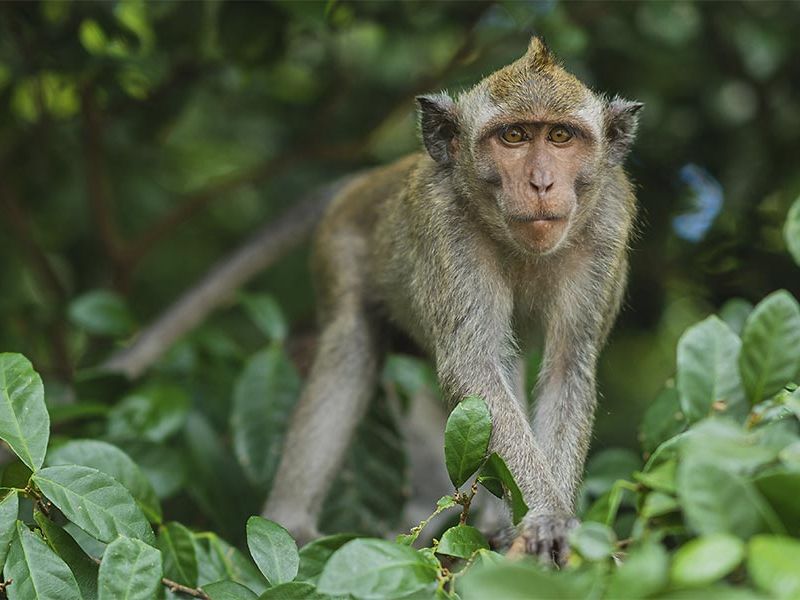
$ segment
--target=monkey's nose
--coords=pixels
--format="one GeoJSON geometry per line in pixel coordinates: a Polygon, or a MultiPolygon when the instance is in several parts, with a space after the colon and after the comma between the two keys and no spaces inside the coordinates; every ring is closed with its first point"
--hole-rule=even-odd
{"type": "Polygon", "coordinates": [[[553,174],[547,171],[537,170],[532,173],[530,181],[531,186],[535,189],[540,197],[544,196],[546,194],[551,190],[554,184],[554,179],[553,174]]]}

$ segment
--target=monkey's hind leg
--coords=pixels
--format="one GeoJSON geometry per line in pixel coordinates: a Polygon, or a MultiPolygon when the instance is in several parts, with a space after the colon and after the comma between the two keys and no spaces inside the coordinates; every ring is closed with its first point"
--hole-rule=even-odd
{"type": "Polygon", "coordinates": [[[339,307],[322,331],[319,345],[309,378],[291,421],[277,473],[263,515],[287,527],[300,545],[318,536],[317,521],[323,502],[349,445],[357,424],[363,416],[374,393],[381,356],[376,326],[358,306],[339,307]]]}

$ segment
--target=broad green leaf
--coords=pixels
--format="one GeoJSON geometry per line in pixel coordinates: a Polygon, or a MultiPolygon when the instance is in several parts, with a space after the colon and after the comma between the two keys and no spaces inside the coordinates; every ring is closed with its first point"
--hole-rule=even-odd
{"type": "Polygon", "coordinates": [[[783,528],[773,511],[754,488],[753,484],[736,474],[727,471],[713,464],[689,460],[681,463],[677,473],[678,495],[688,528],[700,534],[728,533],[747,539],[754,534],[771,529],[776,532],[782,532],[783,528]]]}
{"type": "Polygon", "coordinates": [[[23,355],[10,353],[0,353],[0,439],[4,440],[15,454],[34,472],[43,464],[49,438],[49,417],[44,400],[44,392],[41,378],[30,363],[23,355]]]}
{"type": "Polygon", "coordinates": [[[109,413],[108,422],[108,434],[112,439],[159,442],[163,442],[181,430],[185,424],[190,406],[190,402],[186,391],[180,387],[170,384],[149,384],[122,399],[109,413]]]}
{"type": "Polygon", "coordinates": [[[540,600],[590,598],[584,581],[571,578],[564,573],[556,573],[538,568],[534,565],[508,564],[484,569],[471,570],[463,578],[459,593],[464,600],[540,600]]]}
{"type": "Polygon", "coordinates": [[[671,581],[680,586],[693,586],[711,583],[723,578],[740,564],[745,554],[745,545],[740,539],[732,535],[724,533],[717,533],[699,537],[688,542],[678,549],[674,556],[671,571],[671,581]]]}
{"type": "Polygon", "coordinates": [[[469,558],[476,552],[481,549],[490,549],[486,539],[480,531],[474,527],[467,525],[458,525],[448,529],[443,533],[436,551],[437,553],[461,558],[469,558]]]}
{"type": "Polygon", "coordinates": [[[800,595],[800,545],[800,540],[782,536],[760,535],[753,537],[748,546],[747,569],[750,577],[758,587],[776,598],[797,599],[800,595]]]}
{"type": "Polygon", "coordinates": [[[11,490],[0,503],[0,571],[5,561],[9,548],[9,546],[15,532],[16,524],[19,511],[19,501],[17,491],[11,490]]]}
{"type": "Polygon", "coordinates": [[[445,460],[448,473],[451,480],[456,488],[464,484],[478,469],[486,458],[492,426],[491,416],[484,400],[476,396],[471,396],[464,399],[457,405],[448,418],[445,431],[445,460]]]}
{"type": "Polygon", "coordinates": [[[382,392],[372,402],[365,419],[359,424],[355,437],[343,466],[325,501],[320,521],[323,532],[335,532],[344,531],[376,536],[397,527],[401,522],[405,503],[410,491],[408,476],[408,461],[397,415],[382,392]]]}
{"type": "MultiPolygon", "coordinates": [[[[688,329],[680,338],[677,351],[677,387],[683,412],[691,423],[712,414],[712,405],[720,401],[730,410],[744,407],[745,401],[740,381],[737,363],[741,346],[739,338],[720,320],[714,315],[688,329]]],[[[741,412],[745,415],[747,411],[745,407],[741,412]]]]}
{"type": "Polygon", "coordinates": [[[151,484],[133,460],[123,451],[111,444],[97,440],[72,440],[50,451],[46,459],[46,464],[50,466],[71,465],[80,465],[96,469],[112,477],[122,484],[132,495],[148,518],[155,522],[160,522],[162,514],[159,501],[151,484]]]}
{"type": "Polygon", "coordinates": [[[623,502],[631,492],[631,488],[635,489],[635,484],[631,483],[626,480],[621,479],[616,481],[608,491],[597,499],[586,512],[583,516],[584,521],[591,521],[609,526],[612,526],[616,520],[619,509],[623,502]]]}
{"type": "Polygon", "coordinates": [[[135,328],[135,321],[123,299],[120,295],[106,290],[94,290],[86,293],[73,300],[69,305],[68,312],[71,321],[76,325],[91,334],[117,337],[129,335],[135,328]]]}
{"type": "Polygon", "coordinates": [[[279,305],[272,296],[265,294],[241,294],[241,301],[249,317],[253,322],[267,337],[271,341],[282,342],[286,338],[288,331],[288,325],[285,317],[279,305]]]}
{"type": "Polygon", "coordinates": [[[651,518],[661,516],[679,510],[679,505],[676,498],[671,495],[656,491],[652,491],[645,496],[643,504],[640,511],[640,515],[645,518],[651,518]]]}
{"type": "Polygon", "coordinates": [[[577,528],[570,532],[569,537],[570,547],[588,561],[598,561],[607,558],[613,553],[616,542],[616,536],[611,528],[600,523],[594,522],[585,522],[580,524],[577,528]]]}
{"type": "Polygon", "coordinates": [[[786,528],[788,533],[795,536],[800,536],[800,503],[798,499],[800,495],[800,469],[790,469],[778,468],[759,475],[754,481],[759,491],[775,511],[786,528]]]}
{"type": "Polygon", "coordinates": [[[231,414],[231,428],[235,453],[249,479],[258,486],[268,486],[275,472],[283,445],[283,436],[300,390],[300,379],[281,345],[275,344],[250,358],[235,384],[233,406],[231,414]]]}
{"type": "Polygon", "coordinates": [[[737,336],[741,335],[745,323],[747,318],[754,308],[751,302],[741,298],[732,298],[724,303],[718,312],[719,318],[726,323],[729,327],[737,336]]]}
{"type": "Polygon", "coordinates": [[[48,467],[34,474],[32,480],[37,486],[61,511],[66,517],[98,540],[109,543],[121,535],[141,540],[151,545],[155,543],[155,537],[149,523],[131,495],[121,484],[111,477],[92,468],[74,465],[48,467]]]}
{"type": "Polygon", "coordinates": [[[263,497],[249,483],[239,464],[230,453],[217,432],[200,412],[192,412],[188,420],[183,438],[185,448],[183,453],[187,460],[187,474],[186,489],[208,518],[213,522],[220,533],[235,539],[242,535],[242,524],[251,515],[255,514],[260,510],[263,497]]]}
{"type": "Polygon", "coordinates": [[[634,471],[639,470],[642,466],[642,462],[638,454],[628,449],[610,448],[599,452],[591,457],[586,466],[586,474],[583,484],[583,489],[588,493],[594,496],[598,496],[610,490],[615,483],[621,479],[629,478],[634,471]]]}
{"type": "Polygon", "coordinates": [[[666,387],[661,391],[653,402],[648,407],[639,426],[639,439],[645,452],[652,453],[663,443],[681,432],[686,427],[687,421],[681,409],[679,394],[677,389],[673,387],[666,387]]]}
{"type": "Polygon", "coordinates": [[[98,600],[153,600],[161,587],[162,569],[162,559],[160,551],[139,540],[121,536],[108,546],[103,556],[98,575],[98,600]]]}
{"type": "Polygon", "coordinates": [[[261,595],[258,600],[330,600],[330,596],[321,594],[317,592],[315,586],[306,582],[289,582],[270,588],[261,595]]]}
{"type": "Polygon", "coordinates": [[[247,520],[247,544],[251,554],[260,570],[273,586],[293,580],[298,573],[299,557],[296,543],[289,533],[281,526],[267,519],[258,516],[254,516],[247,520]]]}
{"type": "Polygon", "coordinates": [[[50,549],[41,537],[31,532],[23,522],[16,521],[16,534],[12,540],[3,573],[6,579],[10,579],[14,582],[6,590],[9,600],[83,600],[72,572],[64,561],[50,549]]]}
{"type": "Polygon", "coordinates": [[[695,460],[712,463],[729,471],[748,474],[776,459],[780,449],[761,442],[764,429],[754,432],[748,432],[737,424],[726,419],[712,418],[699,423],[687,432],[683,438],[680,455],[683,460],[695,460]]]}
{"type": "Polygon", "coordinates": [[[622,563],[612,574],[606,595],[608,599],[621,598],[639,598],[648,597],[666,587],[668,580],[669,557],[664,547],[660,544],[652,542],[645,542],[640,546],[632,548],[622,563]]]}
{"type": "Polygon", "coordinates": [[[784,238],[790,253],[794,259],[795,263],[800,267],[800,197],[798,197],[791,206],[787,216],[784,228],[784,238]]]}
{"type": "Polygon", "coordinates": [[[759,402],[782,389],[800,371],[800,307],[794,297],[785,290],[780,290],[769,295],[757,305],[746,321],[742,337],[742,348],[739,361],[739,367],[742,380],[750,401],[754,403],[759,402]]]}
{"type": "Polygon", "coordinates": [[[527,513],[528,509],[521,492],[510,471],[501,457],[497,453],[492,453],[483,465],[478,476],[478,482],[491,492],[498,497],[509,497],[512,510],[512,521],[516,526],[527,513]]]}
{"type": "Polygon", "coordinates": [[[321,538],[313,541],[301,548],[299,552],[299,566],[297,575],[295,580],[316,584],[325,565],[334,552],[346,543],[352,540],[355,536],[348,534],[339,534],[321,538]]]}
{"type": "Polygon", "coordinates": [[[198,564],[192,532],[178,522],[171,522],[159,528],[158,546],[162,553],[164,576],[188,587],[196,587],[198,578],[198,564]]]}
{"type": "Polygon", "coordinates": [[[322,593],[336,596],[350,594],[362,600],[380,600],[408,595],[422,589],[436,581],[437,571],[428,558],[409,547],[377,539],[357,539],[347,543],[332,556],[327,563],[320,578],[317,588],[322,593]]]}
{"type": "Polygon", "coordinates": [[[42,531],[46,541],[59,557],[63,559],[73,573],[83,598],[92,599],[97,597],[97,588],[98,566],[84,551],[72,537],[71,535],[37,510],[33,513],[35,521],[42,531]]]}
{"type": "Polygon", "coordinates": [[[677,459],[669,459],[647,471],[633,473],[633,477],[637,482],[641,483],[649,488],[669,494],[676,493],[676,481],[677,459]]]}
{"type": "Polygon", "coordinates": [[[263,592],[268,587],[268,583],[252,561],[236,548],[228,544],[213,533],[206,532],[201,534],[195,534],[195,548],[198,559],[198,585],[203,586],[209,583],[225,580],[230,580],[242,585],[258,594],[263,592]]]}
{"type": "Polygon", "coordinates": [[[120,447],[131,457],[145,476],[155,491],[157,497],[161,499],[168,498],[184,487],[187,472],[185,457],[168,445],[152,442],[128,440],[120,443],[120,447]]]}
{"type": "Polygon", "coordinates": [[[241,584],[231,581],[219,581],[208,585],[204,585],[202,589],[211,600],[257,600],[257,595],[241,584]]]}

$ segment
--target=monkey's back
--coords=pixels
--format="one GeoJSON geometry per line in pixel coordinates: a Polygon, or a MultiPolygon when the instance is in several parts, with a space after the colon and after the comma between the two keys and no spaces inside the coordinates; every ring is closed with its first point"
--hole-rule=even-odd
{"type": "Polygon", "coordinates": [[[311,265],[315,284],[319,317],[324,322],[330,310],[339,302],[355,302],[373,304],[378,311],[381,303],[374,281],[374,242],[378,227],[385,214],[394,210],[387,205],[397,201],[413,171],[424,155],[417,153],[402,158],[391,164],[369,170],[345,187],[331,204],[319,225],[313,239],[311,265]]]}

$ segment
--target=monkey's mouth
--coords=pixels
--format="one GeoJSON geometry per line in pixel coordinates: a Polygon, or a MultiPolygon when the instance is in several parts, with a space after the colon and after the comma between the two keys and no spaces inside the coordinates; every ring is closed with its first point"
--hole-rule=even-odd
{"type": "Polygon", "coordinates": [[[552,222],[564,220],[566,217],[562,215],[558,215],[550,213],[533,213],[535,214],[524,215],[518,214],[509,216],[508,219],[513,223],[523,224],[541,222],[552,222]]]}

